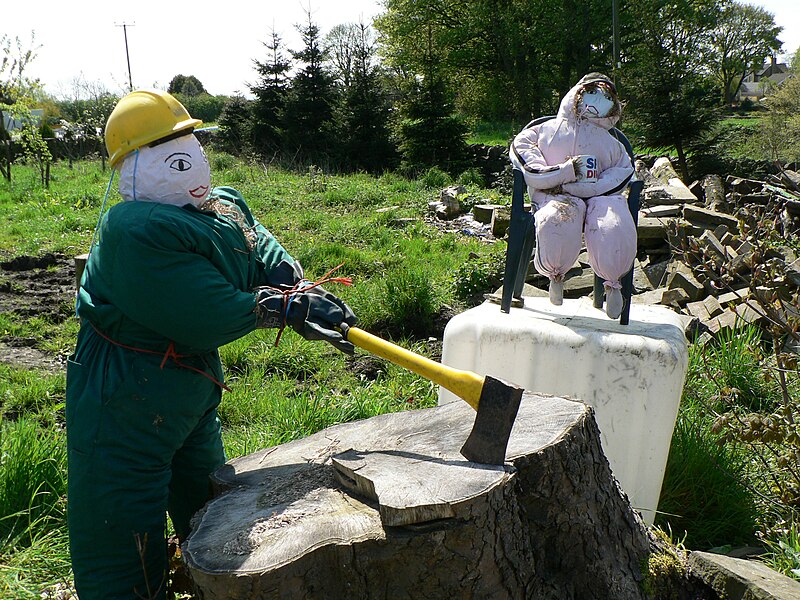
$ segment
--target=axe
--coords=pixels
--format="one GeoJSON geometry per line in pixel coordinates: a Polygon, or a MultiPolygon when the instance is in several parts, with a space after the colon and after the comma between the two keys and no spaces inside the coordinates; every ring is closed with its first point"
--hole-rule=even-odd
{"type": "Polygon", "coordinates": [[[460,453],[469,461],[486,464],[501,465],[505,462],[506,449],[524,390],[512,384],[490,376],[481,376],[473,372],[446,366],[375,336],[361,329],[342,323],[340,327],[343,337],[356,346],[405,368],[447,389],[463,399],[478,412],[472,430],[460,453]]]}

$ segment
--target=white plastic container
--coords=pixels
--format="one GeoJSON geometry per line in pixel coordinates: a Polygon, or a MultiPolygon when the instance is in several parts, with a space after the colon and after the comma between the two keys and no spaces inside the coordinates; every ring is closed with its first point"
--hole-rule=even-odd
{"type": "MultiPolygon", "coordinates": [[[[454,317],[445,328],[442,364],[504,379],[531,391],[580,399],[593,407],[600,430],[603,449],[614,473],[634,508],[640,511],[645,522],[652,524],[657,506],[672,435],[688,364],[688,346],[678,315],[669,308],[632,305],[629,325],[623,326],[593,307],[590,299],[567,300],[560,306],[551,305],[547,298],[524,298],[524,308],[512,308],[510,314],[501,313],[499,305],[487,302],[454,317]]],[[[440,388],[439,404],[460,400],[449,391],[440,388]]]]}

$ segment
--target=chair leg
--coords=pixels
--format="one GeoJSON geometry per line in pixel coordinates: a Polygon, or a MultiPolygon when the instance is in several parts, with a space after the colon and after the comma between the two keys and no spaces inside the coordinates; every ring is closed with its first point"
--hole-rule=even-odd
{"type": "Polygon", "coordinates": [[[529,225],[530,215],[521,214],[517,215],[513,214],[508,232],[508,240],[501,306],[501,312],[509,313],[520,264],[526,240],[526,235],[529,225]]]}
{"type": "Polygon", "coordinates": [[[532,218],[527,220],[527,229],[525,233],[521,256],[518,264],[518,268],[515,281],[513,297],[518,299],[522,297],[522,292],[527,276],[530,261],[535,243],[535,228],[534,221],[532,218]]]}
{"type": "Polygon", "coordinates": [[[596,308],[602,308],[604,300],[605,295],[603,283],[600,277],[595,274],[593,281],[593,306],[596,308]]]}
{"type": "Polygon", "coordinates": [[[633,287],[633,266],[630,271],[621,279],[623,302],[623,310],[620,316],[620,325],[629,325],[629,315],[630,311],[633,287]]]}

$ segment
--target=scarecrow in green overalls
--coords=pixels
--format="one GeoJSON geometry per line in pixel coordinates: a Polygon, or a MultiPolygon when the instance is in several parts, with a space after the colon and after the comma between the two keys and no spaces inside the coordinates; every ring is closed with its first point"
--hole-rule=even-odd
{"type": "Polygon", "coordinates": [[[165,92],[141,90],[122,98],[108,120],[105,137],[112,167],[120,172],[119,190],[124,200],[110,209],[99,225],[98,242],[91,251],[78,295],[77,309],[81,322],[75,353],[68,362],[66,411],[69,460],[68,515],[71,552],[76,588],[81,600],[165,598],[168,565],[165,538],[167,511],[181,540],[188,536],[191,516],[210,498],[209,474],[225,462],[217,411],[224,382],[218,348],[258,328],[290,326],[306,339],[326,340],[346,353],[354,350],[338,331],[340,323],[355,324],[355,315],[339,298],[303,278],[301,267],[254,217],[240,193],[228,187],[210,189],[210,166],[193,131],[199,124],[176,99],[165,92]]]}

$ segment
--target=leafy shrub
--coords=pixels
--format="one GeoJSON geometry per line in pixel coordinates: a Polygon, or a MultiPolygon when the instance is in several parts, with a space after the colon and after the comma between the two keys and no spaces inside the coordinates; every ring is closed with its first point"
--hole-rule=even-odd
{"type": "Polygon", "coordinates": [[[476,167],[473,167],[462,172],[457,179],[457,183],[466,186],[472,185],[478,187],[485,187],[485,179],[480,169],[476,167]]]}
{"type": "Polygon", "coordinates": [[[210,154],[210,159],[212,170],[216,172],[226,171],[234,168],[237,164],[237,159],[233,156],[225,152],[221,152],[217,151],[210,154]]]}
{"type": "Polygon", "coordinates": [[[434,189],[441,188],[451,185],[453,181],[452,177],[447,173],[437,167],[430,167],[420,178],[420,180],[426,188],[434,189]]]}
{"type": "Polygon", "coordinates": [[[505,255],[504,248],[493,248],[488,254],[481,256],[476,256],[471,260],[460,265],[455,274],[453,283],[454,289],[454,296],[458,299],[470,303],[474,301],[482,301],[483,294],[494,290],[502,284],[502,277],[505,267],[505,255]]]}

